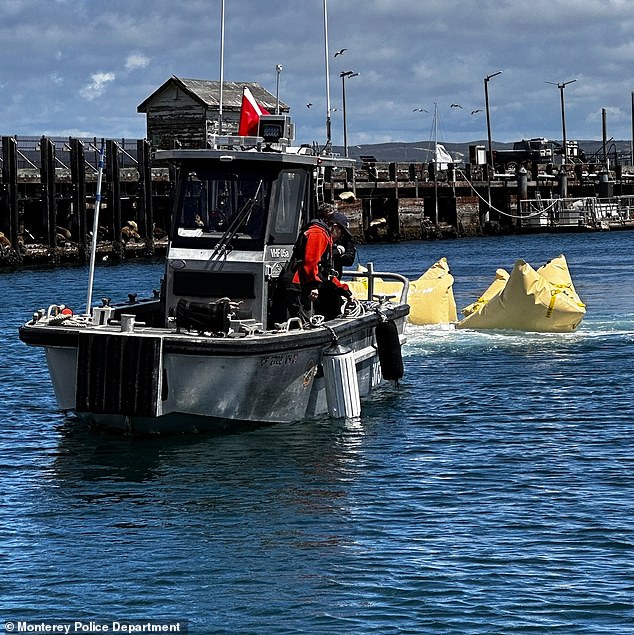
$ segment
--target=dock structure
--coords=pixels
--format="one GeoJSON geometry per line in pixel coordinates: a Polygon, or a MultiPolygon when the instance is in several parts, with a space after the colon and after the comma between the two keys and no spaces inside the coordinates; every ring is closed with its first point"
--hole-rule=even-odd
{"type": "Polygon", "coordinates": [[[146,140],[12,137],[4,136],[2,142],[0,192],[0,232],[2,236],[0,265],[13,266],[87,261],[92,236],[97,180],[97,156],[103,144],[106,160],[98,234],[97,251],[105,257],[125,258],[151,255],[166,247],[171,211],[173,177],[166,166],[158,167],[152,165],[150,144],[146,140]]]}
{"type": "MultiPolygon", "coordinates": [[[[358,242],[411,240],[502,233],[634,228],[634,168],[621,166],[609,171],[600,165],[538,166],[528,172],[522,168],[514,174],[487,174],[487,165],[449,165],[443,170],[435,170],[435,163],[384,163],[365,156],[354,169],[325,170],[322,196],[349,216],[353,233],[358,242]]],[[[69,262],[86,262],[91,241],[97,178],[97,155],[103,143],[106,159],[97,247],[102,258],[122,259],[152,256],[165,250],[171,217],[174,177],[169,166],[153,161],[151,144],[147,140],[28,137],[3,136],[2,141],[0,194],[0,266],[54,265],[69,262]]]]}
{"type": "Polygon", "coordinates": [[[370,157],[363,157],[357,169],[330,175],[327,179],[329,197],[351,216],[356,235],[363,240],[409,240],[489,234],[546,231],[586,231],[611,228],[615,229],[634,228],[634,167],[620,166],[611,171],[598,164],[533,165],[530,172],[522,167],[514,173],[488,173],[486,164],[447,165],[446,169],[436,171],[434,163],[381,163],[370,157]]]}
{"type": "MultiPolygon", "coordinates": [[[[116,139],[3,136],[0,158],[0,268],[88,261],[92,241],[99,152],[104,147],[106,159],[97,232],[97,251],[103,260],[153,256],[166,248],[176,178],[170,166],[153,160],[154,149],[211,147],[217,135],[235,134],[239,128],[244,87],[248,88],[259,105],[271,112],[288,114],[289,106],[259,84],[247,82],[221,82],[171,76],[139,105],[136,112],[146,114],[146,139],[116,139]]],[[[358,242],[409,240],[532,231],[617,229],[633,227],[634,167],[617,164],[611,171],[605,150],[602,163],[579,163],[577,151],[568,155],[578,161],[565,166],[530,162],[523,165],[513,156],[513,170],[508,156],[502,167],[506,172],[489,171],[483,146],[472,145],[467,164],[381,162],[370,156],[362,156],[354,168],[325,168],[317,176],[319,200],[335,204],[350,217],[351,229],[358,242]]]]}

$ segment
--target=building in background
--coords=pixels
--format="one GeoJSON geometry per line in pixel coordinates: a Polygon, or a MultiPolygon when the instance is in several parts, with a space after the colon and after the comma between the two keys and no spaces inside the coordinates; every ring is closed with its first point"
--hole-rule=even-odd
{"type": "MultiPolygon", "coordinates": [[[[219,124],[220,106],[220,81],[189,79],[172,76],[137,107],[137,112],[146,114],[146,136],[154,148],[172,148],[176,147],[201,148],[206,146],[209,136],[213,134],[237,134],[244,86],[248,87],[257,102],[272,114],[276,110],[276,97],[256,82],[224,82],[223,88],[222,131],[219,124]]],[[[284,115],[289,112],[289,106],[280,101],[279,112],[284,115]]]]}

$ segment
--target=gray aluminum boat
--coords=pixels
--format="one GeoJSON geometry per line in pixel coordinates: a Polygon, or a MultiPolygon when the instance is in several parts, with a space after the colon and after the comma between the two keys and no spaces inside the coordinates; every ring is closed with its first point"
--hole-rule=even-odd
{"type": "Polygon", "coordinates": [[[20,338],[28,345],[43,347],[59,407],[97,425],[137,433],[184,432],[294,421],[324,415],[357,416],[361,399],[386,378],[398,380],[402,374],[401,346],[407,313],[407,280],[398,274],[369,271],[362,275],[368,279],[368,297],[347,303],[340,317],[325,322],[317,316],[308,321],[275,322],[272,304],[280,273],[289,259],[300,228],[315,214],[319,173],[326,167],[338,170],[350,162],[305,148],[288,148],[283,141],[287,118],[270,116],[268,132],[279,122],[281,133],[275,140],[265,137],[215,139],[212,149],[158,151],[156,158],[174,163],[178,176],[170,239],[159,297],[91,308],[83,315],[73,314],[61,303],[36,312],[20,329],[20,338]],[[401,280],[404,290],[399,298],[379,298],[372,295],[372,277],[401,280]]]}

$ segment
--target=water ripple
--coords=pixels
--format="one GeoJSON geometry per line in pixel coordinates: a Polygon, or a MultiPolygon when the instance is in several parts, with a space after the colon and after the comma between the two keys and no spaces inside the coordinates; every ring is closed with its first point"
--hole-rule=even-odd
{"type": "MultiPolygon", "coordinates": [[[[456,279],[456,296],[466,304],[487,286],[492,271],[519,255],[536,263],[566,252],[576,285],[589,310],[581,327],[574,334],[481,333],[444,328],[407,327],[404,377],[399,386],[385,386],[364,404],[362,418],[349,421],[316,420],[260,429],[239,435],[140,439],[96,434],[57,412],[42,355],[16,341],[17,322],[66,288],[81,306],[83,269],[25,272],[12,276],[8,300],[16,310],[0,312],[0,329],[9,371],[0,375],[5,413],[0,458],[3,617],[17,619],[90,618],[188,619],[195,633],[536,633],[634,633],[634,495],[633,300],[621,281],[634,275],[634,260],[624,232],[617,235],[539,237],[362,247],[383,269],[418,266],[421,250],[444,249],[456,279]],[[619,262],[619,269],[605,274],[606,253],[619,262]]],[[[121,296],[154,287],[160,267],[153,263],[97,270],[97,296],[113,281],[121,296]]]]}

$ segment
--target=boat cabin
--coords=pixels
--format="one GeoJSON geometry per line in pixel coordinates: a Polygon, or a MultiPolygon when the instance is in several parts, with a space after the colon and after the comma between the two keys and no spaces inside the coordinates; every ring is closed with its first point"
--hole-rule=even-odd
{"type": "Polygon", "coordinates": [[[166,299],[166,317],[168,321],[176,316],[179,300],[201,303],[210,303],[226,298],[238,305],[234,310],[234,319],[252,322],[260,328],[271,329],[271,306],[277,281],[284,265],[288,262],[301,227],[316,213],[315,180],[317,168],[325,159],[313,155],[309,148],[298,151],[251,151],[222,149],[161,151],[161,158],[176,161],[179,173],[170,245],[167,258],[164,291],[166,299]]]}

